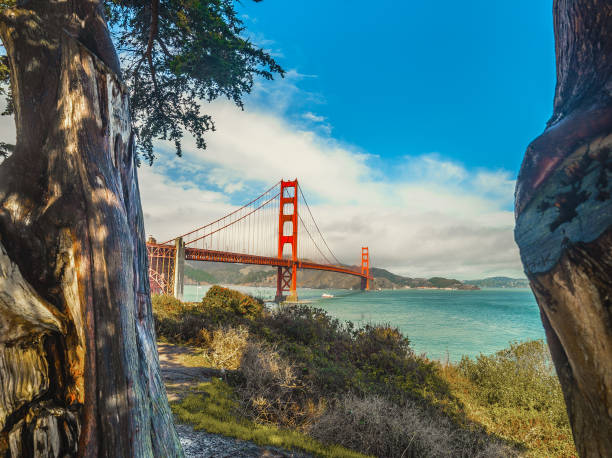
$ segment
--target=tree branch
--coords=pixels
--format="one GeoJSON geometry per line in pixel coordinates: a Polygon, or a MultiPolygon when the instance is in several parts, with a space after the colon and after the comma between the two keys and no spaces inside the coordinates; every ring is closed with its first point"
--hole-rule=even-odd
{"type": "Polygon", "coordinates": [[[145,52],[149,65],[151,73],[154,89],[157,94],[158,91],[156,76],[156,72],[154,67],[152,58],[152,54],[154,43],[158,33],[159,17],[159,0],[152,0],[151,5],[151,23],[149,36],[147,48],[145,52]]]}

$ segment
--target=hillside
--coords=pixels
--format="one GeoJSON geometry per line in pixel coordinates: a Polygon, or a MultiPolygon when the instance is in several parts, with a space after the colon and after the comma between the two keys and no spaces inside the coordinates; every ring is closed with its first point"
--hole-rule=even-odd
{"type": "MultiPolygon", "coordinates": [[[[322,310],[303,304],[270,310],[249,296],[221,287],[213,287],[199,303],[184,303],[167,296],[154,296],[153,307],[157,335],[167,341],[159,347],[167,386],[176,419],[213,434],[284,448],[288,453],[275,452],[273,456],[319,456],[323,458],[367,458],[357,452],[380,457],[462,456],[513,457],[576,456],[560,384],[550,369],[552,362],[545,341],[515,343],[493,355],[440,364],[418,355],[410,346],[410,340],[392,325],[360,324],[345,325],[322,310]]],[[[259,453],[243,454],[232,451],[222,456],[264,456],[259,453]]],[[[207,444],[201,444],[197,456],[203,456],[207,444]]],[[[215,446],[217,452],[225,448],[220,444],[215,446]]]]}
{"type": "MultiPolygon", "coordinates": [[[[276,283],[276,268],[262,266],[188,261],[185,270],[185,275],[188,283],[227,284],[274,287],[276,283]]],[[[373,289],[431,288],[472,289],[479,289],[478,285],[468,285],[454,279],[435,277],[429,279],[404,277],[380,268],[372,268],[370,271],[374,279],[369,286],[373,289]]],[[[360,278],[323,271],[302,270],[298,277],[298,287],[321,289],[360,289],[360,278]]]]}
{"type": "Polygon", "coordinates": [[[506,277],[488,277],[488,278],[477,280],[470,280],[463,283],[477,286],[481,288],[529,288],[529,283],[527,279],[518,279],[506,277]]]}

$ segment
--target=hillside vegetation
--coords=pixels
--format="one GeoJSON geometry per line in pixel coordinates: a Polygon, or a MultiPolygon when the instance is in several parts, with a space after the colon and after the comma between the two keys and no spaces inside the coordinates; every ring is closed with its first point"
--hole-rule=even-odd
{"type": "Polygon", "coordinates": [[[302,438],[283,441],[284,446],[305,450],[306,437],[317,442],[307,450],[320,456],[344,456],[337,446],[374,456],[395,457],[550,456],[571,456],[575,453],[558,383],[551,370],[547,349],[542,342],[515,344],[505,352],[472,360],[464,358],[459,365],[446,365],[415,355],[408,339],[394,327],[368,325],[357,328],[351,322],[341,323],[321,310],[299,305],[267,311],[257,299],[215,285],[199,303],[186,304],[172,298],[160,296],[154,298],[154,313],[158,335],[170,342],[193,345],[200,348],[197,364],[229,370],[228,376],[213,387],[201,387],[172,407],[178,419],[206,429],[245,438],[253,428],[266,427],[278,428],[276,434],[256,436],[262,441],[267,437],[300,434],[302,438]],[[207,389],[223,393],[225,408],[232,410],[215,416],[214,397],[201,393],[207,389]]]}
{"type": "Polygon", "coordinates": [[[529,282],[526,278],[520,279],[522,278],[496,277],[490,277],[485,279],[475,280],[469,280],[464,282],[465,284],[469,284],[477,286],[483,288],[529,288],[529,282]]]}
{"type": "MultiPolygon", "coordinates": [[[[186,278],[193,283],[263,286],[276,287],[276,268],[264,266],[232,264],[227,263],[199,262],[188,261],[185,271],[186,278]]],[[[439,277],[427,278],[413,278],[401,276],[380,268],[370,268],[370,274],[374,277],[370,285],[372,289],[387,289],[416,288],[420,287],[433,288],[479,289],[473,285],[468,285],[458,280],[439,277]]],[[[328,289],[360,289],[360,279],[354,276],[344,275],[326,271],[308,270],[300,270],[298,277],[298,287],[303,288],[328,289]]]]}

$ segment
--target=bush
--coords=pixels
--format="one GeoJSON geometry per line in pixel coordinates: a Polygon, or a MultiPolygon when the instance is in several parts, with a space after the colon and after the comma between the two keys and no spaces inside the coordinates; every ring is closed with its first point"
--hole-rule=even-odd
{"type": "Polygon", "coordinates": [[[209,319],[198,312],[194,305],[182,302],[172,296],[160,295],[154,295],[152,298],[153,310],[156,332],[159,337],[177,343],[190,343],[196,345],[202,345],[205,341],[201,331],[209,327],[209,319]]]}
{"type": "Polygon", "coordinates": [[[311,435],[324,443],[335,443],[360,452],[382,457],[503,457],[517,456],[514,451],[500,442],[488,438],[485,434],[461,429],[448,418],[440,415],[435,411],[430,411],[413,402],[407,402],[401,407],[382,397],[373,395],[361,398],[350,394],[344,396],[315,422],[310,431],[311,435]]]}
{"type": "Polygon", "coordinates": [[[481,355],[474,360],[464,357],[459,364],[459,371],[479,389],[473,394],[482,404],[491,406],[516,407],[528,410],[545,411],[560,427],[568,423],[563,396],[560,384],[556,376],[548,348],[545,342],[541,340],[520,343],[514,342],[508,348],[489,356],[481,355]]]}
{"type": "Polygon", "coordinates": [[[245,414],[258,421],[292,427],[305,427],[320,415],[324,407],[322,402],[315,403],[312,388],[299,379],[296,374],[293,366],[281,358],[279,354],[271,348],[255,343],[251,343],[244,352],[240,367],[243,379],[237,388],[237,393],[246,409],[245,414]]]}
{"type": "Polygon", "coordinates": [[[185,304],[180,300],[168,295],[153,295],[152,297],[153,311],[155,315],[162,319],[171,317],[176,318],[182,313],[185,308],[185,304]]]}
{"type": "Polygon", "coordinates": [[[153,311],[157,335],[172,342],[208,347],[212,341],[212,334],[218,329],[231,324],[235,327],[244,326],[251,320],[261,316],[263,308],[263,302],[241,293],[214,285],[200,303],[184,303],[170,296],[158,295],[152,295],[153,311]]]}
{"type": "Polygon", "coordinates": [[[378,394],[388,396],[400,403],[405,399],[418,399],[449,405],[454,403],[446,382],[439,374],[436,364],[416,356],[409,346],[409,341],[395,327],[367,325],[357,329],[349,322],[342,324],[322,310],[302,305],[281,308],[274,312],[263,316],[255,333],[263,340],[276,346],[281,356],[293,363],[302,380],[312,385],[314,391],[322,397],[330,397],[349,391],[364,394],[378,394]]]}
{"type": "Polygon", "coordinates": [[[261,316],[263,308],[263,302],[252,297],[230,289],[215,285],[208,290],[201,304],[204,307],[214,307],[233,312],[238,315],[251,319],[261,316]]]}
{"type": "Polygon", "coordinates": [[[239,368],[244,352],[248,345],[249,332],[247,328],[242,325],[237,327],[226,327],[214,330],[211,336],[205,329],[201,332],[209,339],[209,343],[205,346],[207,359],[210,361],[210,366],[214,368],[221,368],[235,370],[239,368]]]}

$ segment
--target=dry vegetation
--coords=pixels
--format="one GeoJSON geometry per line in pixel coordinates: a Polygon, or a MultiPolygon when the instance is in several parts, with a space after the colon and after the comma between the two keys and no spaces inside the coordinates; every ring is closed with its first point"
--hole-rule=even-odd
{"type": "Polygon", "coordinates": [[[324,412],[324,403],[322,399],[314,400],[312,385],[298,378],[294,367],[280,356],[275,350],[258,343],[252,343],[247,348],[243,356],[240,369],[242,377],[241,383],[237,384],[236,391],[243,407],[243,413],[259,422],[277,424],[287,427],[297,427],[306,428],[324,412]]]}
{"type": "MultiPolygon", "coordinates": [[[[332,318],[323,311],[305,306],[294,306],[267,312],[259,301],[231,290],[214,286],[200,304],[185,304],[168,297],[154,297],[154,312],[159,336],[170,341],[201,347],[201,365],[239,370],[228,379],[227,391],[234,400],[232,416],[262,427],[279,427],[288,434],[298,432],[330,446],[336,444],[359,452],[382,457],[541,456],[575,456],[560,389],[551,369],[547,349],[542,342],[514,344],[505,352],[475,360],[464,359],[459,365],[442,365],[414,354],[407,339],[395,328],[388,326],[366,326],[360,329],[332,318]]],[[[208,401],[189,398],[173,408],[180,419],[197,424],[198,409],[208,401]]],[[[218,424],[200,419],[198,423],[209,429],[218,424]]],[[[336,456],[343,455],[334,448],[336,456]]]]}
{"type": "Polygon", "coordinates": [[[475,434],[471,431],[457,427],[450,418],[430,410],[416,402],[409,401],[399,405],[377,395],[367,395],[363,397],[347,394],[340,399],[316,421],[310,431],[311,435],[325,443],[338,443],[348,448],[383,457],[507,457],[516,455],[515,451],[495,440],[490,440],[483,434],[475,434]]]}

